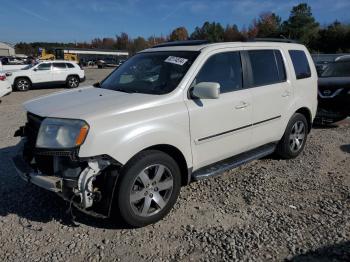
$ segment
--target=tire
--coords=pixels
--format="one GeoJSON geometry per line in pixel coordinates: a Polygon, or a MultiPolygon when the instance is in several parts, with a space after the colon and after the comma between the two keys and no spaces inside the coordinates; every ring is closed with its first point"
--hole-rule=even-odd
{"type": "Polygon", "coordinates": [[[66,84],[67,88],[77,88],[79,86],[80,82],[80,81],[79,77],[75,76],[68,76],[67,81],[66,79],[66,84]]]}
{"type": "Polygon", "coordinates": [[[27,78],[17,78],[15,81],[14,85],[16,90],[19,91],[28,91],[31,87],[31,83],[29,79],[27,78]]]}
{"type": "Polygon", "coordinates": [[[303,150],[305,146],[307,140],[308,128],[308,124],[305,116],[299,113],[295,113],[290,120],[288,124],[284,134],[282,138],[279,142],[277,146],[276,153],[281,157],[285,159],[291,159],[297,157],[303,150]]]}
{"type": "Polygon", "coordinates": [[[181,188],[181,177],[180,170],[175,160],[168,155],[162,152],[154,150],[148,150],[142,152],[132,159],[123,169],[120,176],[121,178],[115,194],[118,211],[118,215],[122,218],[124,222],[133,227],[142,227],[157,222],[167,215],[176,202],[181,188]]]}

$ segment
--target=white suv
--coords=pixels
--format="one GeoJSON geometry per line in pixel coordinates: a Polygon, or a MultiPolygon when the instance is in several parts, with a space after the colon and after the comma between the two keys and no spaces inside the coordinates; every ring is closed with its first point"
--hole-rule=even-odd
{"type": "Polygon", "coordinates": [[[20,155],[13,159],[22,178],[44,188],[55,192],[86,213],[107,217],[116,213],[131,226],[143,226],[158,221],[168,213],[176,201],[181,186],[194,181],[214,176],[240,165],[275,152],[284,159],[297,157],[303,149],[314,118],[317,106],[317,74],[309,52],[303,45],[287,43],[267,42],[242,42],[209,44],[191,41],[165,44],[142,51],[128,60],[104,80],[93,87],[52,94],[23,104],[28,112],[28,121],[25,127],[19,129],[16,135],[25,136],[19,146],[20,155]]]}
{"type": "Polygon", "coordinates": [[[44,61],[39,63],[35,65],[29,65],[19,70],[11,72],[7,72],[8,79],[15,90],[21,91],[25,91],[29,90],[33,86],[37,85],[52,84],[65,84],[69,88],[75,88],[79,86],[79,83],[85,80],[85,74],[83,69],[81,69],[79,65],[73,62],[57,60],[52,61],[44,61]]]}

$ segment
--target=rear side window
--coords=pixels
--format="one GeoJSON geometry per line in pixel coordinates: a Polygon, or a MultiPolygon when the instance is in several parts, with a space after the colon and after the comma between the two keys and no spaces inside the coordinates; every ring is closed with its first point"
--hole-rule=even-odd
{"type": "Polygon", "coordinates": [[[74,65],[70,63],[66,63],[67,67],[70,68],[74,68],[74,65]]]}
{"type": "Polygon", "coordinates": [[[289,52],[293,65],[297,80],[298,79],[302,79],[311,77],[311,72],[307,58],[304,52],[305,51],[297,50],[289,50],[289,52]]]}
{"type": "Polygon", "coordinates": [[[66,64],[64,63],[53,63],[54,70],[55,69],[66,69],[66,64]]]}
{"type": "Polygon", "coordinates": [[[220,92],[225,93],[241,89],[242,87],[242,70],[240,54],[239,52],[228,52],[216,54],[210,57],[203,66],[197,76],[195,80],[197,84],[201,82],[215,82],[220,84],[220,92]]]}
{"type": "Polygon", "coordinates": [[[286,72],[283,59],[280,51],[278,50],[274,50],[275,57],[277,65],[280,81],[286,81],[286,72]]]}
{"type": "Polygon", "coordinates": [[[279,50],[249,50],[248,53],[250,60],[251,67],[252,73],[252,82],[253,86],[259,86],[268,85],[272,84],[279,83],[286,80],[285,70],[283,60],[279,50]]]}

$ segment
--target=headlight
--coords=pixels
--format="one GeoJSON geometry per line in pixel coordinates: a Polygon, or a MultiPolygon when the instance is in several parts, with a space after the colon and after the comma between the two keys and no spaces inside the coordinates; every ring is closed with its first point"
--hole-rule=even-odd
{"type": "Polygon", "coordinates": [[[59,149],[66,148],[73,148],[81,145],[84,141],[87,135],[89,128],[88,124],[85,121],[79,120],[63,119],[47,118],[42,121],[39,131],[38,136],[36,143],[36,147],[41,148],[59,149]]]}

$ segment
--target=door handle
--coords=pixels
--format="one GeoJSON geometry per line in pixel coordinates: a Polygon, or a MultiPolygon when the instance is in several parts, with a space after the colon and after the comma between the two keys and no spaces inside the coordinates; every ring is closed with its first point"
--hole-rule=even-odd
{"type": "Polygon", "coordinates": [[[249,106],[249,103],[242,101],[241,103],[235,106],[235,109],[241,109],[245,108],[249,106]]]}
{"type": "Polygon", "coordinates": [[[282,97],[286,97],[290,96],[290,92],[289,91],[285,91],[282,95],[282,97]]]}

